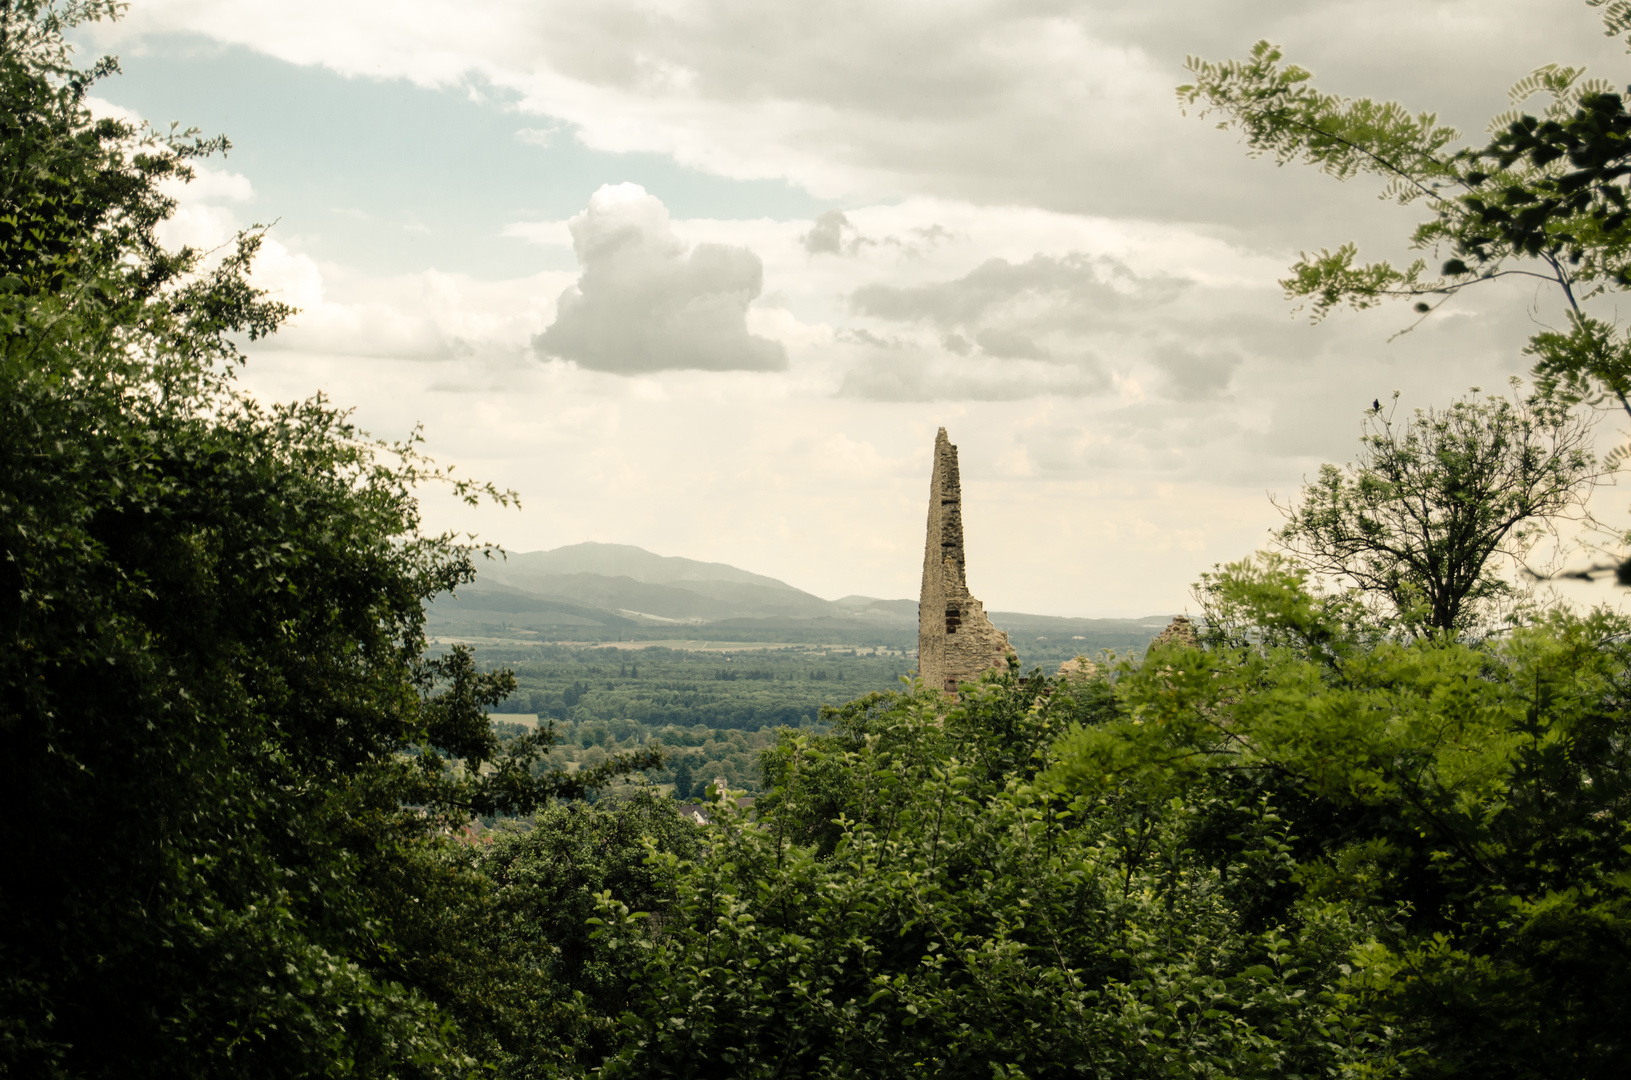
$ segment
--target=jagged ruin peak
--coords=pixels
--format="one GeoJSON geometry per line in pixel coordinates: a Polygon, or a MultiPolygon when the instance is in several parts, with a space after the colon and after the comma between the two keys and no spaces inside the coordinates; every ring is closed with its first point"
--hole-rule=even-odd
{"type": "Polygon", "coordinates": [[[1006,670],[1012,650],[1006,634],[990,623],[980,602],[969,593],[966,575],[957,448],[950,441],[944,428],[938,429],[929,497],[926,543],[920,601],[919,673],[925,684],[954,694],[959,684],[992,669],[1006,670]]]}

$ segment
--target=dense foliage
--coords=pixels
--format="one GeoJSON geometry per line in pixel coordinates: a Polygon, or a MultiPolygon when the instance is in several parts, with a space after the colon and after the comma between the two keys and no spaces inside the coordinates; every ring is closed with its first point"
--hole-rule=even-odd
{"type": "Polygon", "coordinates": [[[612,894],[644,911],[656,926],[666,918],[672,898],[663,874],[644,857],[651,846],[685,859],[697,853],[699,824],[677,815],[672,802],[648,790],[628,797],[557,805],[520,824],[501,828],[472,849],[467,862],[494,885],[479,935],[483,952],[533,975],[524,1001],[530,1041],[513,1040],[501,1062],[508,1076],[538,1076],[575,1071],[596,1064],[614,1048],[615,1020],[629,1005],[640,972],[615,945],[593,931],[601,897],[612,894]]]}
{"type": "Polygon", "coordinates": [[[536,770],[548,737],[514,739],[502,753],[484,712],[514,685],[508,673],[481,673],[465,650],[423,661],[423,601],[469,577],[469,557],[451,538],[421,535],[413,486],[438,474],[411,445],[376,445],[321,399],[267,409],[233,389],[239,339],[269,333],[291,312],[257,292],[246,277],[260,237],[251,230],[220,258],[162,248],[153,231],[176,208],[157,182],[190,178],[189,161],[226,143],[158,135],[87,114],[85,91],[113,62],[80,73],[69,64],[61,34],[68,25],[115,13],[112,3],[0,3],[0,708],[0,803],[10,836],[0,891],[0,1072],[18,1075],[435,1075],[462,1071],[508,1030],[490,966],[463,939],[444,937],[450,913],[480,903],[484,884],[440,854],[447,828],[477,812],[529,810],[654,756],[573,775],[536,770]]]}
{"type": "Polygon", "coordinates": [[[836,713],[831,735],[788,732],[764,764],[773,791],[746,813],[721,802],[695,856],[654,835],[637,895],[601,898],[601,948],[637,960],[641,977],[616,1027],[620,1046],[603,1071],[610,1076],[1334,1076],[1340,1074],[1613,1077],[1628,1048],[1631,851],[1631,624],[1614,615],[1563,616],[1480,645],[1388,632],[1352,596],[1314,594],[1299,571],[1271,557],[1222,569],[1205,586],[1211,634],[1200,645],[1164,644],[1146,658],[1064,678],[1006,676],[969,689],[950,707],[936,695],[874,695],[836,713]]]}
{"type": "Polygon", "coordinates": [[[697,863],[659,852],[653,862],[672,876],[675,899],[660,938],[612,897],[606,901],[607,939],[645,957],[643,998],[624,1018],[624,1046],[605,1072],[615,1076],[702,1076],[1279,1075],[1353,1060],[1368,1044],[1364,1030],[1321,1030],[1337,975],[1327,937],[1353,941],[1351,925],[1253,926],[1232,902],[1226,878],[1187,842],[1207,811],[1253,841],[1231,868],[1245,881],[1276,875],[1281,827],[1262,805],[1194,806],[1068,792],[1039,779],[1049,735],[1117,711],[1102,682],[1077,685],[1035,678],[988,684],[947,714],[932,697],[880,699],[846,711],[831,737],[790,736],[782,751],[782,785],[756,820],[723,810],[697,863]]]}

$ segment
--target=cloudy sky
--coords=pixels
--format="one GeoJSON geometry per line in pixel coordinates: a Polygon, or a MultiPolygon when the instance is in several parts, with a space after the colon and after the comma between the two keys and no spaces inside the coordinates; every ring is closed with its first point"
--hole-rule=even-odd
{"type": "Polygon", "coordinates": [[[1317,327],[1292,314],[1276,283],[1298,252],[1358,239],[1366,255],[1395,255],[1417,212],[1377,201],[1375,187],[1248,159],[1234,136],[1177,110],[1186,56],[1238,57],[1261,37],[1279,43],[1327,89],[1433,109],[1478,141],[1515,80],[1545,62],[1582,63],[1618,82],[1631,64],[1580,0],[1149,0],[900,0],[768,4],[760,0],[135,0],[125,21],[81,35],[86,50],[118,54],[126,74],[100,85],[101,107],[229,135],[234,148],[185,193],[168,239],[213,245],[250,222],[275,222],[256,277],[302,313],[253,355],[245,379],[260,396],[287,400],[324,390],[379,436],[401,436],[421,421],[436,456],[520,493],[522,510],[467,512],[431,492],[429,525],[467,530],[521,552],[595,539],[739,565],[823,595],[916,595],[931,447],[938,425],[960,446],[972,587],[990,609],[1082,616],[1136,616],[1183,609],[1198,572],[1261,547],[1278,519],[1268,496],[1290,496],[1321,461],[1350,458],[1365,405],[1398,389],[1404,407],[1434,405],[1524,370],[1523,339],[1556,315],[1551,296],[1521,289],[1469,298],[1392,344],[1405,310],[1335,316],[1317,327]]]}

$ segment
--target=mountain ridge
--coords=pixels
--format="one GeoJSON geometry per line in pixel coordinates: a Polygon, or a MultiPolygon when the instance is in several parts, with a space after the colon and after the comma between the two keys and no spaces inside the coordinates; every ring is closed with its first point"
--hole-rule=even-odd
{"type": "MultiPolygon", "coordinates": [[[[853,594],[829,601],[781,581],[727,564],[659,555],[631,545],[586,543],[538,552],[511,553],[506,560],[478,561],[476,581],[438,598],[428,607],[428,628],[434,636],[536,639],[666,637],[688,632],[736,640],[780,640],[887,641],[902,649],[916,646],[917,600],[885,599],[853,594]]],[[[1140,647],[1165,627],[1170,615],[1136,619],[1093,619],[991,611],[991,621],[1026,643],[1021,656],[1140,647]]]]}
{"type": "Polygon", "coordinates": [[[701,561],[677,556],[662,556],[633,545],[584,542],[543,551],[511,552],[486,564],[497,571],[492,575],[496,580],[589,573],[614,577],[627,577],[646,584],[671,585],[693,582],[717,581],[751,585],[802,593],[793,586],[779,580],[722,563],[701,561]]]}

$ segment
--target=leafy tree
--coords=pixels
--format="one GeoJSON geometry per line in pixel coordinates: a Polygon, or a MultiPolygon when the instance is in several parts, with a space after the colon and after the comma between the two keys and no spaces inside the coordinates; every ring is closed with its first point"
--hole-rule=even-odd
{"type": "Polygon", "coordinates": [[[261,233],[250,229],[220,258],[162,247],[153,230],[176,208],[157,182],[190,178],[189,161],[227,144],[89,117],[86,90],[116,63],[74,70],[61,35],[68,26],[116,14],[113,2],[0,2],[0,764],[0,803],[11,837],[0,889],[0,1072],[42,1076],[309,1075],[438,1075],[466,1070],[509,1038],[508,1004],[488,991],[508,977],[466,942],[445,936],[451,912],[482,901],[481,880],[448,860],[446,835],[476,812],[528,809],[655,760],[650,754],[583,776],[534,772],[549,732],[498,748],[484,711],[514,684],[507,674],[479,675],[465,652],[424,659],[423,601],[470,578],[470,552],[451,537],[421,534],[414,487],[443,475],[415,445],[374,443],[322,399],[266,409],[233,387],[239,340],[272,332],[290,313],[247,280],[261,233]]]}
{"type": "Polygon", "coordinates": [[[832,737],[789,732],[774,762],[777,789],[745,815],[723,799],[694,861],[655,849],[648,858],[673,895],[660,924],[612,896],[602,901],[601,942],[640,962],[640,980],[605,1076],[1052,1076],[1313,1075],[1357,1064],[1377,1038],[1362,1017],[1348,1016],[1337,990],[1346,949],[1364,939],[1362,923],[1312,909],[1296,922],[1246,927],[1235,911],[1228,879],[1284,881],[1291,870],[1284,827],[1265,801],[1230,804],[1231,832],[1243,839],[1228,871],[1198,859],[1189,838],[1205,802],[1075,792],[1041,778],[1051,739],[1071,724],[1119,715],[1108,683],[1011,676],[969,688],[953,707],[939,695],[872,697],[836,714],[832,737]]]}
{"type": "Polygon", "coordinates": [[[1581,505],[1583,490],[1596,474],[1589,420],[1550,400],[1492,397],[1460,399],[1445,410],[1419,410],[1399,424],[1378,406],[1367,414],[1358,461],[1344,469],[1328,464],[1285,512],[1289,522],[1276,534],[1279,545],[1317,573],[1351,581],[1392,608],[1408,626],[1444,632],[1462,631],[1493,614],[1495,606],[1512,594],[1497,555],[1519,562],[1556,518],[1581,505]]]}
{"type": "Polygon", "coordinates": [[[491,902],[481,912],[480,948],[534,977],[515,988],[524,992],[525,1039],[513,1039],[499,1071],[506,1076],[552,1075],[598,1062],[610,1052],[615,1021],[629,1006],[639,971],[630,958],[593,933],[596,914],[603,898],[645,912],[654,925],[661,925],[675,899],[665,877],[647,858],[652,850],[686,859],[694,858],[700,845],[695,823],[680,817],[673,802],[648,790],[622,798],[603,798],[593,804],[559,803],[541,811],[521,826],[503,825],[489,844],[472,847],[467,864],[492,884],[491,902]]]}
{"type": "Polygon", "coordinates": [[[647,845],[660,919],[614,894],[600,899],[599,947],[639,965],[603,1076],[1274,1076],[1355,1075],[1610,1078],[1623,1069],[1631,992],[1624,959],[1631,947],[1630,622],[1614,614],[1558,615],[1483,643],[1395,635],[1350,595],[1311,592],[1306,571],[1271,555],[1213,573],[1204,586],[1206,641],[1161,643],[1142,661],[1102,665],[1087,678],[991,677],[950,703],[939,695],[876,695],[829,714],[831,735],[787,732],[763,768],[774,789],[745,814],[721,799],[694,858],[647,845]]]}
{"type": "MultiPolygon", "coordinates": [[[[1387,1052],[1407,1074],[1494,1077],[1614,1077],[1623,1067],[1631,990],[1623,960],[1631,946],[1631,739],[1631,643],[1631,624],[1618,615],[1563,615],[1474,647],[1458,642],[1376,638],[1341,600],[1310,593],[1303,572],[1271,559],[1227,566],[1205,588],[1210,647],[1169,647],[1153,662],[1126,672],[1116,687],[1126,713],[1109,723],[1075,731],[1060,744],[1055,777],[1073,791],[1165,791],[1188,801],[1209,788],[1268,799],[1285,823],[1290,893],[1277,886],[1242,898],[1275,918],[1313,906],[1363,917],[1371,938],[1352,949],[1344,993],[1369,1023],[1391,1030],[1387,1052]]],[[[1195,834],[1219,852],[1236,847],[1228,821],[1195,834]]]]}
{"type": "MultiPolygon", "coordinates": [[[[1244,61],[1189,61],[1193,82],[1177,89],[1182,106],[1221,117],[1219,127],[1241,130],[1253,155],[1270,154],[1281,164],[1298,159],[1342,180],[1366,173],[1385,181],[1384,195],[1404,205],[1421,203],[1430,215],[1410,235],[1414,247],[1446,255],[1436,272],[1421,258],[1402,268],[1387,262],[1360,263],[1353,243],[1303,256],[1282,284],[1290,296],[1309,303],[1316,319],[1342,304],[1364,309],[1392,298],[1413,299],[1423,316],[1465,289],[1507,277],[1537,278],[1555,286],[1566,308],[1566,326],[1534,335],[1529,344],[1541,389],[1570,399],[1615,402],[1631,416],[1631,341],[1622,327],[1587,311],[1587,301],[1631,285],[1631,209],[1626,198],[1631,169],[1631,119],[1623,96],[1602,80],[1584,80],[1584,69],[1548,64],[1514,85],[1510,96],[1518,107],[1540,94],[1551,98],[1538,115],[1514,109],[1492,120],[1493,139],[1483,147],[1457,147],[1461,135],[1428,112],[1413,113],[1398,103],[1338,97],[1315,90],[1308,70],[1286,64],[1278,47],[1259,41],[1244,61]]],[[[1605,14],[1610,34],[1623,34],[1631,25],[1624,3],[1613,2],[1605,14]]]]}

